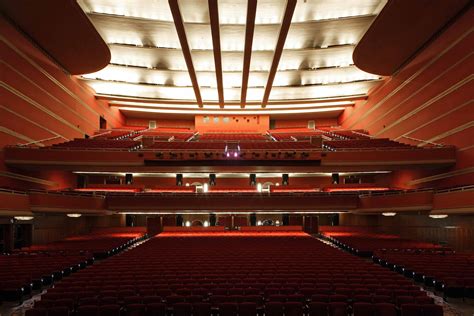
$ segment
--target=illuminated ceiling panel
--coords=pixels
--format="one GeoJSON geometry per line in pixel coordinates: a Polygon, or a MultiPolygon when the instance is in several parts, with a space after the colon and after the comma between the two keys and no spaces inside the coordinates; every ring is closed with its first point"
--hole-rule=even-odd
{"type": "MultiPolygon", "coordinates": [[[[185,87],[192,87],[187,71],[177,71],[150,69],[137,67],[130,67],[115,65],[110,65],[100,71],[83,76],[84,78],[111,81],[118,81],[130,83],[138,83],[185,87]]],[[[340,83],[379,79],[378,76],[366,73],[353,66],[345,67],[327,68],[316,70],[293,70],[279,71],[276,76],[274,86],[291,86],[340,83]]],[[[241,86],[241,80],[242,74],[238,71],[232,72],[224,72],[224,88],[237,88],[241,86]]],[[[197,71],[198,81],[202,87],[216,87],[215,73],[210,71],[197,71]]],[[[253,71],[249,81],[249,87],[262,87],[266,82],[268,76],[268,72],[264,71],[257,72],[253,71]]]]}
{"type": "MultiPolygon", "coordinates": [[[[297,3],[294,15],[294,22],[312,21],[324,19],[331,19],[343,17],[376,14],[378,14],[387,1],[373,0],[305,0],[297,3]]],[[[105,0],[78,0],[79,3],[86,12],[92,12],[127,16],[157,20],[172,22],[173,20],[171,13],[165,9],[168,5],[168,0],[151,0],[129,1],[105,0]]],[[[247,4],[247,0],[219,0],[219,6],[222,18],[220,24],[245,24],[245,9],[247,4]]],[[[183,16],[185,22],[194,23],[209,23],[209,13],[207,4],[207,0],[180,0],[179,3],[183,16]]],[[[256,24],[270,24],[277,23],[278,18],[282,16],[284,9],[285,1],[279,0],[258,0],[259,17],[256,21],[256,24]]]]}
{"type": "MultiPolygon", "coordinates": [[[[197,100],[193,89],[168,0],[117,1],[113,0],[79,0],[79,3],[110,48],[111,52],[111,65],[96,73],[85,75],[84,79],[99,94],[174,100],[197,100]]],[[[380,0],[298,0],[270,95],[270,101],[300,99],[311,99],[366,94],[369,89],[380,83],[379,77],[362,72],[353,66],[352,55],[355,46],[387,1],[380,0]]],[[[218,98],[218,94],[208,0],[178,0],[178,5],[183,19],[185,32],[202,97],[205,102],[215,102],[218,98]]],[[[241,95],[242,76],[246,26],[247,0],[218,0],[219,25],[223,83],[225,101],[239,102],[241,95]]],[[[262,101],[287,0],[258,0],[257,5],[246,100],[254,102],[262,101]]]]}
{"type": "MultiPolygon", "coordinates": [[[[87,83],[99,94],[108,95],[137,97],[158,99],[181,100],[194,100],[194,95],[193,90],[191,86],[182,87],[176,86],[168,86],[107,81],[87,79],[87,83]]],[[[365,94],[373,87],[379,83],[379,80],[373,80],[338,84],[313,85],[303,86],[281,87],[275,86],[272,90],[272,100],[314,99],[365,94]]],[[[247,100],[252,101],[259,101],[263,95],[264,88],[249,87],[247,100]]],[[[213,101],[217,101],[217,95],[214,88],[206,87],[201,87],[202,96],[204,100],[213,101]]],[[[240,98],[240,88],[225,88],[226,101],[238,101],[240,98]]]]}
{"type": "Polygon", "coordinates": [[[344,17],[367,15],[378,14],[382,8],[386,1],[374,0],[335,0],[329,1],[307,0],[305,1],[298,1],[295,10],[292,21],[295,22],[311,21],[333,19],[344,17]]]}
{"type": "MultiPolygon", "coordinates": [[[[116,64],[170,70],[186,71],[187,69],[181,50],[177,49],[153,48],[138,47],[130,45],[109,45],[112,57],[111,63],[116,64]]],[[[343,45],[319,49],[303,49],[299,50],[287,49],[283,51],[282,59],[279,65],[279,70],[311,69],[324,67],[345,66],[352,64],[352,54],[354,49],[354,45],[343,45]]],[[[196,71],[214,71],[213,51],[209,50],[194,50],[192,53],[194,64],[196,71]]],[[[250,69],[252,71],[268,71],[270,67],[273,51],[253,51],[252,56],[253,64],[250,69]]],[[[242,71],[242,66],[243,52],[222,52],[223,71],[242,71]]]]}

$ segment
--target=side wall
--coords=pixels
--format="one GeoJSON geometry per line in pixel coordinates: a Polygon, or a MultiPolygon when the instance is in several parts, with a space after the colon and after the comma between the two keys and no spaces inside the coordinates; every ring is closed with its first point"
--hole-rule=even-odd
{"type": "MultiPolygon", "coordinates": [[[[52,140],[40,142],[37,146],[45,146],[75,138],[83,138],[86,133],[90,135],[99,128],[99,117],[106,118],[109,127],[119,127],[125,122],[122,115],[117,109],[109,108],[105,102],[96,100],[92,90],[74,77],[64,71],[2,17],[0,23],[0,84],[0,152],[6,145],[23,144],[51,138],[52,140]]],[[[7,169],[3,164],[1,151],[0,154],[0,186],[14,186],[19,183],[14,180],[16,171],[7,169]]],[[[28,181],[22,181],[21,186],[28,186],[28,181]]]]}
{"type": "Polygon", "coordinates": [[[342,226],[367,226],[369,230],[380,233],[394,234],[399,235],[405,238],[436,243],[442,243],[460,251],[470,251],[474,250],[474,216],[452,215],[445,219],[433,219],[424,214],[420,215],[411,214],[403,215],[399,214],[393,217],[386,217],[379,215],[366,215],[340,214],[340,220],[339,224],[342,226]]]}
{"type": "Polygon", "coordinates": [[[112,227],[118,227],[125,226],[125,215],[97,216],[83,216],[79,218],[70,218],[63,214],[52,215],[35,215],[33,222],[33,244],[42,244],[52,242],[76,235],[86,234],[95,228],[112,227]]]}
{"type": "Polygon", "coordinates": [[[344,111],[340,118],[341,126],[350,129],[368,129],[373,136],[385,137],[413,145],[426,146],[431,142],[456,146],[458,163],[454,168],[439,170],[436,174],[414,175],[408,180],[407,185],[440,186],[448,186],[472,184],[474,176],[474,123],[473,98],[474,84],[473,79],[474,59],[473,50],[474,34],[472,28],[474,17],[474,9],[471,8],[451,25],[405,66],[382,86],[370,93],[368,100],[344,111]],[[416,138],[427,142],[416,141],[405,137],[416,138]]]}

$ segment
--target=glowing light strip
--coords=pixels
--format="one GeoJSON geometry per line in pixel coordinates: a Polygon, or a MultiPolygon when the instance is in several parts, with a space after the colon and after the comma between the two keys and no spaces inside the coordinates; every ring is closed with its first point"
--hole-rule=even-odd
{"type": "Polygon", "coordinates": [[[232,212],[226,211],[216,211],[204,210],[200,212],[195,212],[178,211],[174,212],[164,211],[163,212],[157,211],[125,211],[117,212],[117,214],[125,214],[148,215],[173,215],[177,214],[194,215],[210,214],[233,215],[240,215],[257,213],[258,214],[282,214],[286,213],[295,214],[340,214],[349,213],[346,211],[330,211],[326,210],[318,211],[298,211],[278,210],[272,211],[274,212],[256,210],[252,211],[236,211],[232,212]]]}
{"type": "Polygon", "coordinates": [[[188,187],[190,188],[176,189],[149,189],[143,192],[146,193],[195,193],[195,188],[193,187],[194,188],[188,187]]]}
{"type": "Polygon", "coordinates": [[[79,189],[75,189],[75,191],[86,192],[92,192],[96,191],[105,192],[126,192],[135,193],[140,192],[140,189],[121,188],[77,188],[79,189]]]}
{"type": "MultiPolygon", "coordinates": [[[[106,175],[125,176],[125,174],[129,173],[136,177],[156,177],[175,178],[176,173],[166,173],[142,172],[138,173],[134,172],[121,172],[89,171],[73,171],[73,173],[78,174],[91,174],[106,175]]],[[[296,173],[289,173],[290,178],[295,177],[313,177],[330,176],[334,173],[338,173],[342,176],[350,175],[369,174],[387,174],[393,171],[367,171],[345,172],[341,172],[336,170],[332,172],[318,172],[296,173]]],[[[249,173],[241,172],[243,173],[216,173],[216,176],[223,178],[249,178],[249,173]]],[[[182,173],[184,178],[208,178],[209,173],[202,172],[200,173],[182,173]]],[[[268,173],[256,173],[257,178],[280,178],[282,173],[270,172],[268,173]]]]}
{"type": "Polygon", "coordinates": [[[275,193],[282,193],[287,192],[292,193],[292,192],[296,193],[301,192],[320,192],[320,190],[316,188],[283,188],[281,187],[277,188],[272,187],[270,190],[270,192],[275,193]]]}
{"type": "Polygon", "coordinates": [[[288,114],[311,113],[332,112],[341,111],[345,109],[345,107],[336,107],[320,108],[284,110],[241,110],[237,111],[233,110],[200,110],[196,108],[195,110],[191,109],[187,110],[167,109],[149,109],[145,108],[125,107],[118,107],[119,111],[120,110],[135,112],[155,113],[170,114],[178,114],[201,115],[245,115],[274,114],[288,114]]]}
{"type": "MultiPolygon", "coordinates": [[[[151,103],[136,102],[124,101],[117,101],[113,100],[108,102],[110,106],[127,106],[151,108],[159,108],[182,109],[196,109],[198,105],[190,104],[173,104],[151,103]]],[[[340,106],[353,106],[355,102],[349,101],[335,101],[331,102],[312,103],[304,104],[273,104],[267,105],[266,109],[283,109],[287,107],[300,108],[318,108],[340,106]]],[[[203,109],[219,109],[219,105],[204,105],[203,109]]],[[[240,109],[240,105],[225,105],[226,109],[240,109]]],[[[245,109],[258,109],[262,107],[259,105],[247,105],[245,109]]]]}
{"type": "Polygon", "coordinates": [[[326,188],[322,190],[325,192],[345,192],[364,191],[385,191],[390,190],[390,188],[384,187],[359,187],[355,188],[326,188]]]}

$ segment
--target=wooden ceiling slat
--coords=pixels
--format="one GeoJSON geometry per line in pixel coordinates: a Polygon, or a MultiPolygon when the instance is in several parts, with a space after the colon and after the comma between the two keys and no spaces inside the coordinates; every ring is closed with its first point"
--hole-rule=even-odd
{"type": "Polygon", "coordinates": [[[193,64],[191,52],[188,42],[183,21],[181,13],[178,2],[178,0],[168,0],[171,11],[181,47],[188,70],[189,75],[192,83],[197,103],[199,107],[203,107],[203,103],[197,78],[195,69],[193,64]]]}
{"type": "Polygon", "coordinates": [[[245,108],[246,103],[248,83],[249,77],[251,60],[252,52],[252,47],[254,34],[256,13],[257,5],[257,0],[253,1],[248,1],[246,25],[245,42],[243,62],[242,80],[241,91],[241,108],[245,108]]]}
{"type": "Polygon", "coordinates": [[[209,12],[211,29],[213,46],[214,58],[216,79],[217,83],[217,88],[219,104],[220,108],[224,108],[224,92],[223,83],[222,60],[221,54],[220,35],[220,30],[219,17],[218,4],[217,0],[208,0],[209,12]]]}
{"type": "Polygon", "coordinates": [[[287,3],[277,42],[268,78],[263,97],[261,107],[265,108],[268,102],[274,80],[278,67],[283,51],[283,50],[288,33],[293,15],[296,6],[297,0],[287,0],[287,3]]]}

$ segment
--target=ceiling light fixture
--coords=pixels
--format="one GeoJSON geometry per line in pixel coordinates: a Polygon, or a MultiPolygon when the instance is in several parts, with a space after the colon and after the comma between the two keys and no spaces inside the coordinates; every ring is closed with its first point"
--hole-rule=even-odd
{"type": "Polygon", "coordinates": [[[82,216],[82,214],[78,213],[69,213],[68,212],[67,217],[74,218],[78,218],[82,216]]]}
{"type": "Polygon", "coordinates": [[[448,217],[448,215],[446,214],[430,214],[429,217],[435,219],[443,219],[448,217]]]}
{"type": "Polygon", "coordinates": [[[166,109],[149,109],[145,108],[123,107],[118,107],[119,111],[120,110],[135,112],[155,113],[172,114],[204,115],[248,115],[271,114],[292,114],[315,113],[330,112],[343,111],[346,107],[331,107],[325,108],[297,109],[275,110],[248,110],[250,111],[242,110],[238,111],[230,110],[200,110],[196,108],[195,110],[188,110],[166,109]]]}
{"type": "Polygon", "coordinates": [[[383,212],[382,215],[388,217],[392,217],[396,215],[398,213],[394,212],[383,212]]]}

